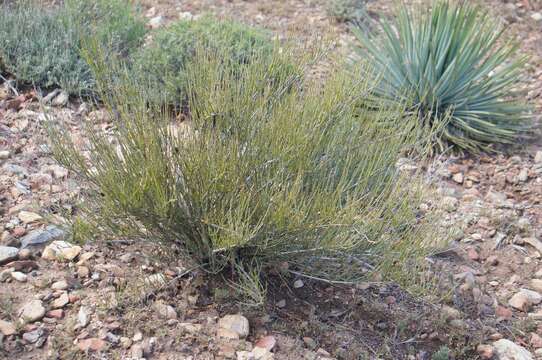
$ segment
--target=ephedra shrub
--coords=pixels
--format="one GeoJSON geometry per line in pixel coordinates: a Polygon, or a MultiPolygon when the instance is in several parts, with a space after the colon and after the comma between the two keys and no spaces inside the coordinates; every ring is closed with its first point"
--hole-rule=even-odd
{"type": "Polygon", "coordinates": [[[113,133],[104,134],[89,127],[86,134],[91,145],[79,149],[61,127],[50,128],[56,158],[86,181],[90,189],[86,201],[88,219],[110,235],[161,243],[185,262],[213,271],[238,264],[263,268],[288,261],[290,271],[329,280],[348,281],[357,280],[374,269],[386,269],[400,275],[407,268],[413,269],[427,249],[419,230],[419,192],[415,181],[403,178],[395,165],[402,151],[413,144],[417,136],[416,122],[408,119],[400,109],[379,109],[363,106],[364,98],[374,84],[368,80],[357,81],[341,70],[336,71],[324,82],[299,81],[298,77],[285,73],[280,87],[267,81],[270,64],[296,61],[290,50],[276,48],[269,54],[257,54],[239,71],[223,60],[229,49],[198,50],[185,68],[188,97],[185,123],[179,123],[160,107],[149,105],[147,93],[135,83],[130,73],[106,63],[100,55],[90,54],[99,84],[108,89],[114,76],[117,88],[107,100],[114,126],[113,133]]]}

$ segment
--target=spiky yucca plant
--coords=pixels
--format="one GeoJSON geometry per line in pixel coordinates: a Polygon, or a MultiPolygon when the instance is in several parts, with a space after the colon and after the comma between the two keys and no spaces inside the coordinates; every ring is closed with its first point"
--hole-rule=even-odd
{"type": "Polygon", "coordinates": [[[518,92],[513,86],[518,78],[525,59],[514,57],[518,45],[502,38],[503,31],[491,18],[488,12],[469,2],[452,2],[448,0],[440,0],[435,2],[430,10],[420,8],[416,11],[412,11],[401,5],[393,22],[382,22],[382,36],[373,36],[358,28],[353,30],[360,44],[356,48],[363,57],[367,56],[380,72],[380,81],[375,93],[379,97],[408,104],[417,111],[421,121],[429,121],[431,126],[440,128],[434,141],[441,149],[448,143],[469,151],[493,149],[492,143],[508,144],[516,142],[529,128],[528,107],[518,99],[518,92]]]}
{"type": "Polygon", "coordinates": [[[185,66],[188,126],[184,127],[158,105],[148,104],[148,89],[140,87],[130,72],[117,71],[93,51],[90,55],[98,81],[111,95],[104,98],[114,120],[114,134],[96,132],[90,123],[87,133],[91,147],[80,149],[73,144],[68,133],[52,128],[53,146],[56,158],[87,181],[90,191],[85,203],[87,220],[112,235],[129,234],[130,238],[162,243],[188,263],[197,263],[210,270],[241,263],[248,272],[253,265],[287,261],[291,263],[291,270],[310,276],[342,281],[358,280],[375,269],[385,268],[401,276],[414,269],[427,250],[417,214],[418,187],[409,179],[407,184],[395,165],[402,149],[415,141],[416,121],[397,122],[396,118],[405,118],[401,109],[370,110],[360,105],[373,83],[367,80],[353,80],[349,74],[339,70],[324,84],[317,82],[291,86],[300,79],[283,69],[281,86],[265,81],[271,71],[270,63],[296,62],[298,56],[285,49],[274,48],[269,54],[260,53],[240,71],[235,63],[222,61],[231,49],[197,49],[185,66]],[[112,83],[116,91],[109,92],[112,83]]]}

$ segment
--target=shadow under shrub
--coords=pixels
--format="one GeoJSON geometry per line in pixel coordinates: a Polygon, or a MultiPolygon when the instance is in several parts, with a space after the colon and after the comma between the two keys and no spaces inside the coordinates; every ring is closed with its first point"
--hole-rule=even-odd
{"type": "Polygon", "coordinates": [[[0,70],[13,74],[19,84],[28,84],[43,88],[59,87],[72,95],[88,96],[95,92],[95,80],[89,66],[80,54],[83,40],[90,36],[98,40],[111,54],[120,55],[131,51],[140,44],[145,33],[144,23],[135,17],[130,5],[122,0],[99,0],[95,1],[77,0],[67,0],[57,7],[46,6],[37,1],[20,0],[15,2],[0,4],[0,66],[0,70]]]}
{"type": "Polygon", "coordinates": [[[199,48],[217,52],[220,48],[223,64],[237,75],[241,72],[242,67],[252,62],[255,57],[270,66],[267,76],[271,82],[282,83],[284,79],[278,78],[295,74],[299,75],[301,71],[292,63],[268,63],[275,46],[270,34],[261,29],[251,27],[232,20],[222,20],[208,15],[194,20],[181,20],[169,26],[155,31],[149,44],[141,48],[134,56],[132,60],[132,72],[140,78],[139,82],[148,89],[144,90],[149,96],[149,101],[157,104],[161,103],[178,107],[185,100],[188,77],[186,73],[186,67],[189,62],[193,62],[196,51],[199,48]]]}
{"type": "MultiPolygon", "coordinates": [[[[264,80],[269,76],[269,57],[257,58],[239,69],[221,59],[230,54],[228,49],[197,51],[185,68],[190,119],[180,124],[158,106],[148,106],[147,95],[127,70],[107,64],[98,54],[92,54],[99,84],[107,90],[115,77],[117,87],[106,103],[114,120],[114,134],[104,134],[89,127],[86,133],[90,141],[89,148],[77,148],[62,127],[50,126],[55,157],[65,166],[78,173],[91,188],[85,202],[87,219],[109,234],[160,243],[177,253],[183,261],[214,271],[241,263],[246,272],[286,261],[294,274],[336,281],[356,281],[375,270],[381,270],[394,278],[411,281],[428,249],[427,238],[418,209],[421,188],[414,178],[404,178],[395,165],[402,151],[413,144],[417,136],[417,122],[407,119],[401,109],[369,109],[362,104],[374,85],[371,81],[358,81],[342,70],[337,70],[323,83],[306,81],[298,86],[290,85],[299,78],[283,73],[281,87],[264,80]]],[[[296,55],[277,47],[271,52],[272,61],[287,61],[296,55]]]]}
{"type": "Polygon", "coordinates": [[[363,28],[355,28],[354,32],[360,42],[356,48],[364,61],[368,58],[379,73],[379,82],[373,93],[384,101],[407,103],[423,122],[429,122],[428,128],[441,128],[434,135],[433,144],[442,151],[449,144],[466,151],[495,150],[494,144],[513,144],[526,136],[532,125],[528,106],[521,100],[522,96],[517,84],[525,59],[514,56],[519,46],[503,38],[503,30],[491,17],[490,13],[470,2],[455,2],[448,0],[435,0],[431,9],[421,6],[415,10],[410,10],[403,4],[399,6],[396,16],[391,20],[382,22],[382,33],[377,35],[365,32],[363,28]]]}

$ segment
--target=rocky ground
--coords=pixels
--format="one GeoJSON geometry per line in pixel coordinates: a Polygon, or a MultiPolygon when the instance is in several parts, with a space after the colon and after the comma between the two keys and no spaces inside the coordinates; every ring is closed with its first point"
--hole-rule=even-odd
{"type": "MultiPolygon", "coordinates": [[[[70,217],[82,193],[73,175],[53,161],[48,148],[44,124],[47,118],[68,123],[77,142],[85,142],[79,133],[83,123],[90,123],[102,130],[109,126],[102,111],[71,101],[59,91],[44,97],[32,90],[17,92],[5,81],[0,89],[0,358],[15,359],[130,359],[448,359],[447,347],[456,359],[542,359],[542,141],[535,139],[511,154],[462,157],[443,155],[424,168],[438,195],[427,203],[426,211],[442,211],[440,226],[452,237],[450,245],[427,260],[438,277],[437,292],[424,297],[413,296],[393,284],[378,282],[363,283],[354,288],[291,279],[291,284],[271,280],[268,303],[263,310],[239,306],[234,289],[198,271],[189,271],[151,246],[117,241],[77,243],[82,238],[57,225],[70,217]]],[[[329,35],[340,46],[350,38],[347,27],[328,18],[323,1],[284,0],[271,2],[202,0],[189,2],[144,0],[143,5],[151,27],[159,27],[174,19],[212,12],[264,26],[282,34],[292,32],[307,40],[316,32],[329,35]]],[[[521,51],[531,57],[522,85],[537,114],[542,110],[542,3],[535,1],[506,2],[489,0],[484,1],[521,41],[521,51]]],[[[369,5],[372,14],[388,14],[390,1],[373,1],[369,5]]]]}

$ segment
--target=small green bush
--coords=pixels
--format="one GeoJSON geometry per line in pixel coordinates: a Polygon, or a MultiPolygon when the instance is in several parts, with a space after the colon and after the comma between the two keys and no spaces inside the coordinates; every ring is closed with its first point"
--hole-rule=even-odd
{"type": "Polygon", "coordinates": [[[362,57],[369,59],[379,71],[380,81],[375,91],[378,97],[407,104],[416,111],[422,121],[429,121],[433,128],[440,128],[434,143],[441,149],[449,143],[467,151],[491,150],[493,144],[513,144],[528,131],[529,123],[528,107],[519,100],[520,96],[515,85],[525,59],[514,59],[517,46],[502,39],[502,32],[492,19],[488,12],[469,2],[458,2],[453,4],[448,0],[438,0],[430,10],[421,8],[417,11],[410,11],[403,4],[394,20],[382,24],[383,32],[382,36],[373,36],[360,29],[354,29],[360,44],[357,48],[362,57]]]}
{"type": "MultiPolygon", "coordinates": [[[[263,81],[272,71],[266,62],[289,63],[296,55],[285,49],[273,49],[270,55],[257,54],[240,72],[233,63],[223,60],[232,53],[230,47],[221,45],[217,50],[197,50],[184,67],[189,119],[179,125],[163,107],[147,103],[148,96],[130,72],[109,64],[94,48],[88,51],[100,88],[109,89],[112,82],[117,87],[105,99],[116,125],[113,134],[97,133],[90,124],[86,134],[91,144],[89,148],[77,149],[63,128],[51,127],[51,142],[56,158],[86,181],[90,188],[83,213],[90,224],[95,224],[109,235],[122,236],[163,244],[182,259],[188,267],[195,263],[213,272],[228,266],[252,274],[284,261],[290,262],[290,270],[296,274],[340,281],[356,281],[373,270],[386,269],[399,276],[418,270],[416,266],[427,250],[424,234],[418,231],[420,219],[417,209],[419,192],[415,180],[403,178],[396,165],[401,151],[416,140],[416,121],[409,121],[400,109],[370,109],[360,105],[373,84],[367,81],[358,81],[342,70],[336,70],[325,83],[305,81],[302,85],[291,87],[287,79],[280,84],[263,81]]],[[[288,71],[283,69],[278,78],[288,78],[288,71]]]]}
{"type": "Polygon", "coordinates": [[[41,88],[60,87],[70,94],[88,96],[94,92],[95,82],[89,66],[80,54],[81,45],[85,38],[91,36],[97,39],[114,54],[122,54],[139,45],[145,32],[144,24],[135,18],[130,6],[122,0],[99,0],[95,1],[75,0],[68,0],[58,7],[45,7],[33,1],[20,1],[0,5],[0,64],[4,64],[1,70],[14,75],[19,84],[31,84],[41,88]]]}
{"type": "Polygon", "coordinates": [[[330,0],[326,2],[326,8],[328,15],[334,19],[339,22],[354,22],[361,21],[368,16],[366,9],[367,0],[330,0]]]}
{"type": "Polygon", "coordinates": [[[275,45],[269,35],[263,31],[231,20],[220,20],[210,16],[206,16],[196,20],[182,20],[168,27],[157,30],[154,34],[151,44],[143,48],[134,56],[132,69],[133,73],[143,77],[140,81],[146,88],[152,102],[179,105],[185,97],[185,92],[187,84],[185,67],[193,58],[197,48],[213,50],[224,49],[224,56],[222,60],[234,73],[239,74],[243,66],[250,63],[255,56],[269,66],[271,70],[268,75],[270,81],[280,82],[285,79],[276,79],[280,75],[290,76],[298,70],[291,64],[270,63],[269,59],[275,45]]]}

